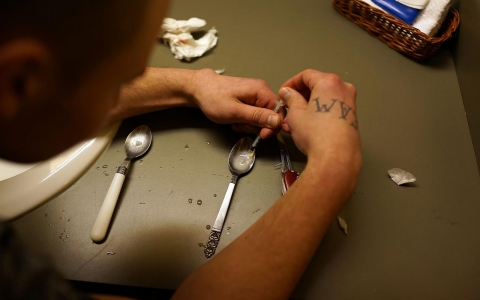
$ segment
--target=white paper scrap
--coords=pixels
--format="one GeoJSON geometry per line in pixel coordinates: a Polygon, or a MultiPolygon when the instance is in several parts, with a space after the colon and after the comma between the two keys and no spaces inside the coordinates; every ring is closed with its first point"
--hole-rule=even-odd
{"type": "Polygon", "coordinates": [[[344,231],[345,235],[349,236],[348,235],[348,231],[347,230],[348,226],[346,222],[343,218],[339,217],[337,217],[338,219],[338,223],[341,229],[344,231]]]}
{"type": "Polygon", "coordinates": [[[415,176],[412,174],[406,171],[399,168],[394,168],[389,170],[388,169],[388,173],[391,178],[397,185],[401,185],[406,183],[415,182],[416,180],[415,176]]]}
{"type": "Polygon", "coordinates": [[[170,18],[165,18],[161,28],[167,32],[162,36],[164,42],[169,44],[170,48],[176,59],[184,59],[188,62],[192,58],[201,56],[216,45],[218,38],[216,35],[218,31],[214,28],[210,29],[206,34],[196,41],[190,33],[206,25],[206,21],[198,18],[191,18],[188,20],[177,20],[170,18]]]}

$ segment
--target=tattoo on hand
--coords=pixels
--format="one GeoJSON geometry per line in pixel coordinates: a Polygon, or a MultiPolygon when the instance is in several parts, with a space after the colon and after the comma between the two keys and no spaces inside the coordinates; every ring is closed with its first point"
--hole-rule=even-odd
{"type": "Polygon", "coordinates": [[[339,118],[350,122],[350,126],[351,126],[357,130],[358,130],[358,123],[356,113],[349,105],[345,104],[345,102],[335,99],[331,99],[331,103],[321,103],[318,97],[313,100],[316,102],[316,108],[317,108],[316,112],[325,113],[330,113],[333,107],[334,107],[337,102],[340,104],[340,114],[339,118]],[[350,119],[347,119],[347,115],[348,117],[349,115],[350,114],[350,119]],[[351,115],[350,113],[351,111],[352,113],[351,115]]]}
{"type": "Polygon", "coordinates": [[[348,113],[353,109],[347,105],[344,104],[344,102],[340,101],[341,109],[341,113],[340,118],[344,119],[345,120],[346,120],[346,116],[348,115],[348,113]]]}
{"type": "Polygon", "coordinates": [[[314,99],[316,101],[317,107],[317,112],[324,112],[328,113],[337,101],[338,100],[332,99],[332,102],[328,108],[326,104],[322,104],[319,102],[319,98],[318,97],[314,99]]]}

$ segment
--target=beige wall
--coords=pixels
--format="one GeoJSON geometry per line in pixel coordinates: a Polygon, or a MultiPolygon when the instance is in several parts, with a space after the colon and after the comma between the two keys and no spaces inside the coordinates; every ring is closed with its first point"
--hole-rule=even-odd
{"type": "Polygon", "coordinates": [[[466,112],[478,166],[480,161],[480,57],[480,0],[462,0],[461,3],[457,3],[461,18],[461,23],[455,43],[453,51],[458,79],[466,112]]]}

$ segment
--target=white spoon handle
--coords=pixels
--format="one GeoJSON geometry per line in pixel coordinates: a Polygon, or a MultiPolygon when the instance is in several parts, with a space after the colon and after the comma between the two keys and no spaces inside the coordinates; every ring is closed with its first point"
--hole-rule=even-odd
{"type": "Polygon", "coordinates": [[[91,239],[95,242],[101,242],[105,238],[117,201],[125,179],[125,175],[117,172],[114,177],[100,210],[91,232],[91,239]]]}

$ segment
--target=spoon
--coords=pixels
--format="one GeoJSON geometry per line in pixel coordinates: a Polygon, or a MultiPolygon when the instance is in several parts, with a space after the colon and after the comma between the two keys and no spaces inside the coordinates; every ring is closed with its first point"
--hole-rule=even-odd
{"type": "Polygon", "coordinates": [[[232,149],[228,157],[229,167],[232,173],[232,177],[218,214],[210,234],[209,236],[209,240],[204,251],[206,257],[209,258],[214,255],[219,242],[221,233],[225,220],[233,193],[238,177],[250,171],[253,166],[255,159],[255,154],[250,151],[250,148],[252,144],[252,139],[249,137],[244,137],[237,142],[232,149]]]}
{"type": "Polygon", "coordinates": [[[125,142],[125,151],[127,156],[118,168],[100,210],[91,232],[91,239],[95,242],[100,242],[104,239],[112,217],[114,209],[124,181],[131,160],[144,154],[149,149],[152,140],[152,136],[150,128],[144,125],[141,125],[133,130],[128,136],[125,142]]]}

